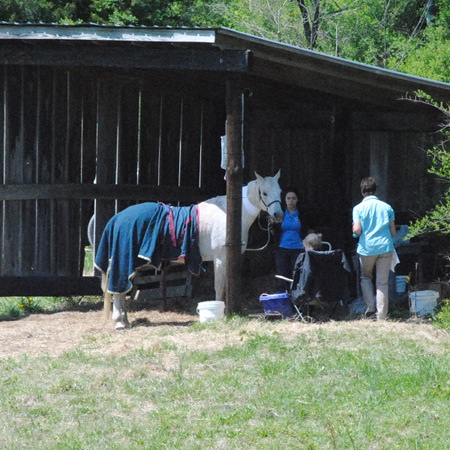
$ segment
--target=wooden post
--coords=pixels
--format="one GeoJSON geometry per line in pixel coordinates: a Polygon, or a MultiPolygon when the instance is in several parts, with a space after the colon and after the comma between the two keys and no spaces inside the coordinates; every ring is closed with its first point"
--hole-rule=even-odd
{"type": "Polygon", "coordinates": [[[239,79],[231,76],[227,78],[226,91],[226,114],[227,124],[226,128],[227,142],[227,166],[226,170],[227,184],[226,190],[227,198],[227,226],[226,245],[227,251],[226,260],[227,264],[226,283],[226,316],[241,312],[241,243],[242,212],[242,185],[243,181],[242,168],[242,91],[239,79]]]}

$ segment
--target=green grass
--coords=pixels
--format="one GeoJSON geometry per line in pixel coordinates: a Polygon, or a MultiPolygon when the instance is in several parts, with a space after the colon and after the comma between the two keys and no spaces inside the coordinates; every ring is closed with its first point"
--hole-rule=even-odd
{"type": "Polygon", "coordinates": [[[66,310],[81,309],[99,302],[99,297],[86,297],[74,296],[72,297],[0,297],[0,320],[15,319],[29,314],[44,313],[48,313],[66,310]]]}
{"type": "MultiPolygon", "coordinates": [[[[31,313],[47,313],[71,309],[76,309],[88,303],[94,303],[98,301],[98,297],[82,297],[78,296],[66,297],[33,297],[20,296],[16,297],[0,297],[0,320],[18,318],[31,313]]],[[[84,274],[91,274],[94,268],[91,246],[85,247],[84,270],[84,274]]]]}
{"type": "Polygon", "coordinates": [[[130,330],[142,339],[141,344],[116,357],[100,350],[109,346],[109,337],[100,335],[94,342],[86,335],[88,345],[57,357],[45,356],[0,359],[0,415],[0,448],[8,449],[219,449],[449,449],[450,397],[450,342],[447,334],[429,324],[382,324],[363,320],[313,325],[260,322],[234,318],[220,323],[194,325],[162,332],[153,327],[130,330]],[[201,347],[192,349],[182,343],[190,339],[226,341],[232,333],[241,338],[211,349],[201,347]],[[158,345],[146,346],[146,337],[158,340],[158,345]]]}

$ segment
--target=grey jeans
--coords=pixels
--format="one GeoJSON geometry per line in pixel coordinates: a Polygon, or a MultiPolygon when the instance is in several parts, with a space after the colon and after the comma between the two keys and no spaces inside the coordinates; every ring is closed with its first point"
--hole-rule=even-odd
{"type": "Polygon", "coordinates": [[[360,276],[362,293],[368,312],[377,311],[377,320],[384,320],[387,316],[389,304],[388,290],[389,276],[392,260],[392,252],[382,254],[373,256],[367,256],[359,255],[360,267],[361,272],[360,276]],[[373,282],[374,268],[376,275],[376,306],[374,300],[374,289],[373,282]]]}

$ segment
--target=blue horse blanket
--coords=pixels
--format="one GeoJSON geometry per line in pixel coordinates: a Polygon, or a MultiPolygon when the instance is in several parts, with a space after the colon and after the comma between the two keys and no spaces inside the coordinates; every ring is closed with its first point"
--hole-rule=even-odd
{"type": "Polygon", "coordinates": [[[109,280],[107,290],[112,293],[125,293],[130,291],[132,287],[131,281],[137,268],[147,263],[159,270],[163,261],[183,259],[191,273],[199,275],[201,267],[202,259],[199,251],[197,227],[198,217],[198,210],[196,205],[184,207],[174,207],[161,203],[148,202],[129,207],[112,217],[105,227],[95,256],[95,265],[104,275],[109,271],[109,280]]]}

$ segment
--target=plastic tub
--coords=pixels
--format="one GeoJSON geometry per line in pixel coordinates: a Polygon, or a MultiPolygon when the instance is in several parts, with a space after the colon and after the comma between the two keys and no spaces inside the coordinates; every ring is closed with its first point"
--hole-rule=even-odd
{"type": "Polygon", "coordinates": [[[258,298],[262,302],[265,314],[280,314],[284,318],[294,315],[294,308],[291,301],[290,295],[287,293],[280,293],[276,294],[263,294],[258,298]]]}
{"type": "Polygon", "coordinates": [[[197,310],[198,315],[199,313],[199,318],[201,323],[215,321],[224,317],[225,302],[221,301],[207,301],[198,303],[197,310]]]}
{"type": "Polygon", "coordinates": [[[437,301],[439,297],[439,293],[437,291],[429,290],[425,290],[421,291],[417,291],[409,293],[410,303],[410,312],[416,314],[420,316],[432,315],[437,305],[437,301]]]}

